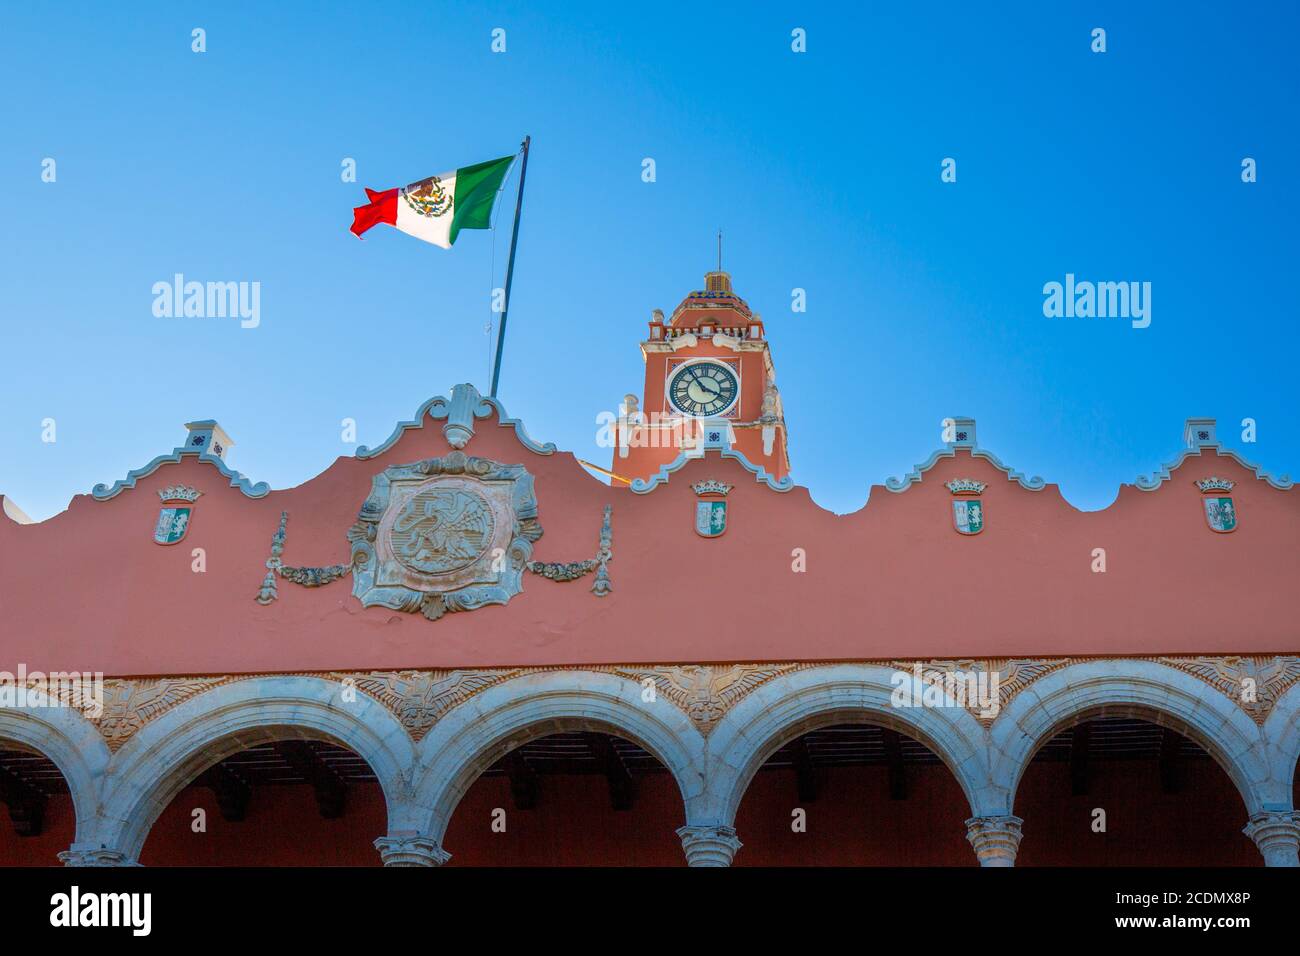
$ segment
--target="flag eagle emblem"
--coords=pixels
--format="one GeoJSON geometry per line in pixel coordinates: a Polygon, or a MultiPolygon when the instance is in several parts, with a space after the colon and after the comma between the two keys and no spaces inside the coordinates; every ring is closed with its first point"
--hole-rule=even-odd
{"type": "Polygon", "coordinates": [[[433,176],[428,179],[412,184],[400,190],[400,194],[409,207],[419,215],[426,217],[440,217],[450,210],[453,204],[453,196],[442,185],[442,179],[438,176],[433,176]]]}

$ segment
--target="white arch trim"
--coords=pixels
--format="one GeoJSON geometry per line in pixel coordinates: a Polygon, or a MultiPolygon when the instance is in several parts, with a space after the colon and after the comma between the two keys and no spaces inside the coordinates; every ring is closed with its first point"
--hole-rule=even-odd
{"type": "Polygon", "coordinates": [[[991,744],[992,780],[996,789],[1006,794],[1008,802],[998,812],[1012,813],[1017,786],[1034,754],[1053,734],[1086,716],[1109,712],[1133,712],[1187,734],[1207,749],[1237,786],[1249,815],[1258,812],[1274,790],[1264,736],[1249,715],[1218,691],[1194,677],[1161,663],[1132,659],[1107,659],[1078,662],[1042,677],[1015,696],[993,724],[991,744]]]}
{"type": "Polygon", "coordinates": [[[727,713],[709,736],[709,798],[698,803],[693,823],[731,826],[745,791],[762,764],[782,746],[805,733],[838,722],[855,719],[888,726],[917,739],[936,753],[957,779],[976,816],[982,806],[999,803],[999,795],[990,793],[985,730],[966,709],[954,703],[944,707],[895,707],[891,703],[897,669],[881,665],[843,664],[797,670],[762,685],[727,713]]]}
{"type": "Polygon", "coordinates": [[[418,745],[420,772],[415,781],[411,807],[415,815],[404,822],[407,829],[416,830],[441,843],[455,807],[476,779],[502,756],[528,740],[558,732],[586,729],[616,734],[637,743],[658,758],[674,776],[687,807],[703,793],[702,760],[704,739],[685,713],[661,694],[652,702],[642,701],[642,684],[614,674],[578,670],[524,674],[494,686],[449,711],[418,745]]]}
{"type": "Polygon", "coordinates": [[[99,785],[106,772],[111,755],[105,741],[93,724],[76,709],[67,707],[31,708],[7,708],[0,708],[0,741],[10,741],[43,754],[56,765],[69,787],[76,817],[76,840],[81,840],[90,820],[94,818],[98,804],[99,785]]]}
{"type": "Polygon", "coordinates": [[[196,695],[142,728],[114,756],[102,789],[103,804],[96,831],[88,842],[120,850],[129,862],[136,860],[153,823],[180,790],[207,768],[228,756],[256,744],[295,735],[338,742],[367,761],[383,788],[390,821],[401,814],[400,808],[408,793],[409,770],[414,758],[414,743],[396,718],[379,703],[358,690],[353,701],[343,701],[343,684],[322,678],[299,676],[269,676],[233,682],[196,695]]]}
{"type": "Polygon", "coordinates": [[[1271,769],[1269,795],[1272,805],[1266,809],[1292,809],[1293,783],[1300,758],[1300,682],[1289,688],[1277,699],[1264,724],[1264,735],[1269,747],[1268,757],[1271,769]]]}

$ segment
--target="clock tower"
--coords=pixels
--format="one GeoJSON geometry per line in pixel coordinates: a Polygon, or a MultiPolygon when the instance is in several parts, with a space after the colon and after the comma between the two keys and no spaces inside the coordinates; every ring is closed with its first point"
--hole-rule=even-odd
{"type": "Polygon", "coordinates": [[[683,452],[702,454],[705,448],[734,449],[779,480],[790,472],[782,407],[762,320],[733,290],[728,272],[707,272],[703,289],[689,293],[666,320],[661,309],[653,310],[647,339],[640,344],[646,370],[642,402],[633,394],[627,395],[614,425],[615,446],[612,472],[625,479],[648,478],[683,452]]]}

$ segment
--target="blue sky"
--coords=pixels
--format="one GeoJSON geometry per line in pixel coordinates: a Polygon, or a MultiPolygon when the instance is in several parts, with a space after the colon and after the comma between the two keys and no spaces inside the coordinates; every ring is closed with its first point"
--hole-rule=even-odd
{"type": "Polygon", "coordinates": [[[736,288],[765,319],[783,394],[795,476],[825,508],[856,510],[873,484],[904,473],[936,447],[944,415],[975,416],[982,445],[1016,468],[1057,483],[1077,508],[1104,508],[1121,485],[1176,455],[1185,416],[1217,416],[1221,439],[1276,474],[1300,470],[1287,430],[1300,417],[1294,378],[1297,123],[1296,4],[1062,4],[785,4],[479,4],[8,4],[0,14],[0,74],[5,132],[0,167],[3,374],[0,378],[0,489],[37,519],[180,444],[185,420],[217,418],[236,441],[231,466],[278,488],[299,484],[356,448],[341,441],[340,420],[356,419],[359,444],[378,444],[426,399],[463,380],[488,387],[490,290],[503,281],[510,199],[497,232],[465,232],[449,253],[381,226],[359,244],[346,230],[367,185],[378,190],[511,152],[527,132],[533,139],[500,398],[535,436],[607,465],[594,419],[644,380],[638,346],[652,307],[671,309],[713,264],[719,226],[736,288]],[[1082,279],[1152,283],[1152,322],[1044,318],[1042,286],[1070,272],[1082,279]],[[154,317],[152,285],[179,272],[191,280],[261,282],[261,323],[154,317]],[[1240,444],[1242,418],[1258,421],[1258,443],[1240,444]],[[1241,182],[1242,158],[1258,160],[1258,183],[1241,182]],[[943,158],[957,160],[957,183],[940,182],[943,158]],[[1105,54],[1090,52],[1092,28],[1107,30],[1105,54]],[[207,53],[191,52],[192,28],[206,29],[207,53]],[[807,30],[807,53],[791,52],[793,28],[807,30]],[[506,29],[506,53],[491,53],[491,30],[506,29]],[[357,160],[357,183],[341,182],[343,159],[357,160]],[[790,311],[793,288],[806,289],[807,312],[790,311]],[[57,181],[41,182],[43,158],[56,159],[57,181]],[[57,442],[41,442],[44,418],[57,421],[57,442]],[[657,182],[641,181],[643,158],[656,160],[657,182]]]}

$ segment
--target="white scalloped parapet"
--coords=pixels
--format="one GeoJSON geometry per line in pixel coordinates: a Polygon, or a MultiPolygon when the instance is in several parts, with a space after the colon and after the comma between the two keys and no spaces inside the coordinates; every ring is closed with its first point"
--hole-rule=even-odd
{"type": "Polygon", "coordinates": [[[450,445],[457,449],[463,448],[475,434],[474,420],[488,418],[495,410],[501,427],[512,427],[519,442],[535,454],[548,455],[555,453],[557,447],[552,443],[536,443],[527,433],[521,420],[510,418],[501,403],[495,398],[482,396],[472,384],[464,383],[453,387],[451,398],[436,395],[420,406],[412,420],[398,423],[388,438],[378,447],[359,446],[354,457],[360,459],[373,458],[389,450],[407,430],[421,427],[426,416],[434,420],[444,420],[443,433],[450,445]]]}
{"type": "Polygon", "coordinates": [[[1224,448],[1217,439],[1215,418],[1187,418],[1184,427],[1184,441],[1186,448],[1177,458],[1165,464],[1150,478],[1144,475],[1138,476],[1133,485],[1142,491],[1153,491],[1171,479],[1171,473],[1182,465],[1189,456],[1201,456],[1204,452],[1213,450],[1217,457],[1230,459],[1254,474],[1256,479],[1265,481],[1276,490],[1287,490],[1295,485],[1287,474],[1276,479],[1265,473],[1262,468],[1247,460],[1234,451],[1224,448]]]}
{"type": "Polygon", "coordinates": [[[1296,484],[1286,475],[1275,478],[1264,472],[1261,467],[1245,459],[1233,450],[1224,448],[1220,443],[1214,444],[1202,444],[1197,447],[1184,450],[1176,459],[1163,465],[1152,477],[1138,476],[1133,483],[1139,490],[1152,491],[1171,479],[1171,473],[1182,465],[1187,458],[1193,456],[1200,458],[1204,452],[1212,450],[1217,457],[1230,459],[1252,473],[1256,479],[1265,481],[1272,487],[1279,490],[1288,490],[1296,484]]]}
{"type": "MultiPolygon", "coordinates": [[[[761,466],[751,463],[742,452],[729,448],[724,448],[719,451],[720,458],[735,460],[745,469],[755,476],[757,482],[776,492],[789,492],[794,486],[794,480],[788,475],[780,480],[776,479],[761,466]]],[[[636,494],[646,494],[652,491],[659,485],[668,483],[671,474],[681,469],[688,461],[703,459],[703,453],[682,451],[675,460],[660,467],[659,471],[648,480],[637,478],[631,482],[630,489],[636,494]]]]}
{"type": "Polygon", "coordinates": [[[889,491],[897,493],[905,491],[914,484],[919,483],[925,473],[933,467],[940,459],[955,458],[955,449],[959,447],[968,448],[972,457],[986,460],[1007,476],[1008,480],[1018,482],[1024,489],[1032,491],[1042,491],[1045,486],[1044,479],[1038,476],[1027,477],[1022,473],[1004,464],[994,454],[963,443],[953,443],[932,453],[926,461],[916,467],[901,479],[891,477],[886,480],[885,486],[889,491]]]}
{"type": "Polygon", "coordinates": [[[16,523],[21,524],[29,524],[33,523],[31,518],[6,496],[0,495],[0,503],[2,503],[4,515],[16,523]]]}
{"type": "Polygon", "coordinates": [[[159,456],[141,468],[130,471],[126,478],[116,481],[111,487],[101,483],[94,487],[92,494],[96,500],[107,500],[119,494],[122,490],[135,487],[139,479],[149,476],[164,464],[179,463],[183,457],[196,457],[199,461],[211,463],[231,485],[250,498],[261,498],[270,492],[270,486],[267,482],[252,483],[246,476],[232,469],[220,458],[205,452],[195,452],[182,447],[174,450],[171,454],[159,456]]]}

